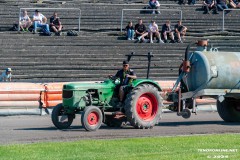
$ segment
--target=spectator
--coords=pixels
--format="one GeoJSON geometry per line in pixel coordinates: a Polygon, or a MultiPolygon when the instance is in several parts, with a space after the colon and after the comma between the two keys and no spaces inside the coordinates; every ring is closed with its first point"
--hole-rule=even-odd
{"type": "Polygon", "coordinates": [[[205,12],[204,10],[204,14],[210,14],[209,11],[213,9],[213,13],[218,14],[217,10],[217,6],[216,5],[215,0],[205,0],[203,1],[203,5],[205,12]]]}
{"type": "Polygon", "coordinates": [[[229,0],[229,4],[231,7],[232,8],[240,8],[240,3],[236,0],[229,0]]]}
{"type": "Polygon", "coordinates": [[[158,26],[155,22],[156,21],[151,21],[150,25],[149,26],[149,31],[148,31],[150,39],[150,43],[153,43],[153,38],[154,36],[158,38],[158,43],[164,43],[161,39],[159,31],[158,26]]]}
{"type": "Polygon", "coordinates": [[[149,0],[149,5],[150,9],[153,9],[152,14],[156,14],[154,13],[160,14],[159,7],[160,9],[160,2],[159,4],[158,0],[149,0]]]}
{"type": "Polygon", "coordinates": [[[138,24],[135,25],[135,33],[138,40],[139,41],[147,42],[148,41],[144,38],[148,35],[146,28],[146,27],[143,23],[142,19],[139,19],[138,24]]]}
{"type": "Polygon", "coordinates": [[[175,28],[175,35],[177,38],[177,42],[179,43],[183,43],[182,40],[182,39],[185,35],[186,33],[187,27],[186,27],[182,25],[182,21],[180,20],[179,19],[178,24],[176,24],[174,28],[175,28]]]}
{"type": "Polygon", "coordinates": [[[164,38],[164,43],[168,43],[167,38],[168,40],[168,36],[169,36],[171,40],[170,43],[174,43],[174,37],[173,32],[171,28],[170,22],[168,19],[166,22],[162,27],[162,34],[164,38]]]}
{"type": "Polygon", "coordinates": [[[130,22],[132,21],[128,22],[128,24],[125,29],[126,31],[126,35],[128,40],[134,40],[134,28],[132,22],[130,22]]]}
{"type": "Polygon", "coordinates": [[[47,23],[46,25],[47,19],[44,15],[39,12],[39,10],[35,10],[35,12],[33,16],[34,28],[34,33],[38,32],[37,31],[37,29],[36,31],[37,27],[39,27],[43,29],[44,31],[45,32],[50,33],[49,26],[47,23]]]}
{"type": "Polygon", "coordinates": [[[21,16],[19,20],[19,24],[22,31],[30,31],[28,29],[32,24],[32,22],[28,15],[26,10],[24,10],[22,15],[21,16]]]}
{"type": "Polygon", "coordinates": [[[7,68],[2,74],[0,78],[0,82],[1,81],[7,82],[5,81],[11,81],[11,76],[12,78],[11,70],[12,72],[11,68],[7,68]]]}
{"type": "Polygon", "coordinates": [[[50,25],[51,29],[55,32],[56,35],[61,35],[62,26],[60,20],[61,19],[57,16],[57,12],[54,12],[52,17],[50,17],[50,25]]]}
{"type": "MultiPolygon", "coordinates": [[[[223,9],[228,9],[228,5],[227,7],[226,2],[225,0],[216,0],[217,6],[217,8],[221,11],[225,10],[223,9]]],[[[226,11],[227,14],[229,11],[226,11]]]]}

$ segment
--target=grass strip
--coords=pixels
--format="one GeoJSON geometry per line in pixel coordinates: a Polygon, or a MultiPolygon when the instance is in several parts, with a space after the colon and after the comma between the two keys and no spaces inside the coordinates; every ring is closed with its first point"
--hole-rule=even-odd
{"type": "Polygon", "coordinates": [[[78,160],[153,160],[198,160],[217,159],[240,160],[240,134],[220,134],[218,135],[203,135],[187,136],[165,137],[130,138],[125,139],[91,140],[82,140],[71,142],[47,142],[28,144],[0,145],[0,160],[69,160],[75,159],[78,160]]]}

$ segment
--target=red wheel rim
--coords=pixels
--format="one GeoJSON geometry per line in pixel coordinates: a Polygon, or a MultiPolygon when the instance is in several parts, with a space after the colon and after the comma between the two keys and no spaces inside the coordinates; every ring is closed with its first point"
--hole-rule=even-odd
{"type": "Polygon", "coordinates": [[[99,120],[99,116],[97,112],[92,112],[88,115],[87,120],[89,124],[90,125],[94,125],[98,124],[99,120]]]}
{"type": "Polygon", "coordinates": [[[138,98],[136,106],[136,110],[138,115],[142,120],[149,121],[153,120],[157,113],[158,109],[158,104],[157,100],[153,94],[149,93],[146,93],[142,95],[138,98]]]}

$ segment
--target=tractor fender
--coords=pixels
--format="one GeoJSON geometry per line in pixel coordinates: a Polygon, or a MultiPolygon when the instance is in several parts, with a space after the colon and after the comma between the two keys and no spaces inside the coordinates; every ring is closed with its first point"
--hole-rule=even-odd
{"type": "Polygon", "coordinates": [[[162,91],[162,89],[158,83],[152,80],[148,79],[136,79],[138,80],[134,80],[131,85],[132,85],[133,89],[134,88],[142,84],[150,84],[157,88],[159,90],[157,91],[162,91]]]}

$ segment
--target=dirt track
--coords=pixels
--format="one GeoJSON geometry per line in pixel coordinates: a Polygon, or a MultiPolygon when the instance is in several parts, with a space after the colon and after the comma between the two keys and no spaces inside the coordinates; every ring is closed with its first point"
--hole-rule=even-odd
{"type": "Polygon", "coordinates": [[[164,113],[162,121],[156,126],[152,129],[143,130],[135,129],[129,126],[122,128],[111,128],[104,125],[98,131],[94,132],[86,132],[80,125],[80,116],[77,116],[71,128],[65,131],[57,130],[53,125],[51,121],[50,116],[22,116],[4,117],[0,117],[0,144],[25,143],[39,142],[48,141],[71,141],[85,139],[109,139],[129,137],[138,137],[161,136],[186,135],[197,134],[227,133],[240,133],[240,123],[227,123],[223,122],[216,112],[200,112],[197,116],[193,115],[190,119],[184,119],[181,117],[176,116],[176,113],[164,113]]]}

